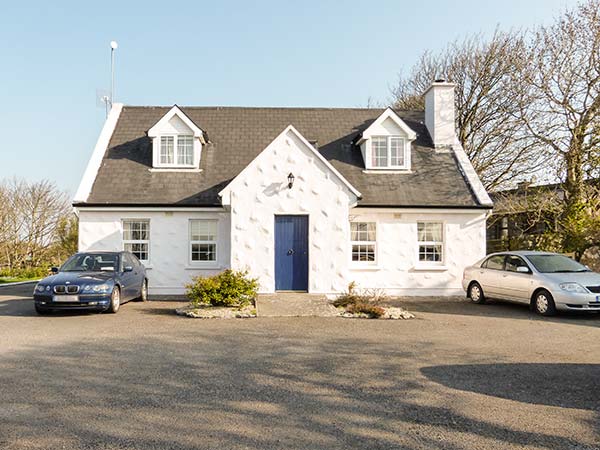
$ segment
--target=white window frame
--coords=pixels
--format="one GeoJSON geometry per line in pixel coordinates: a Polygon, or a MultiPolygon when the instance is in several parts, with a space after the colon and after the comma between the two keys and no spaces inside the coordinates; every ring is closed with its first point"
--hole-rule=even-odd
{"type": "Polygon", "coordinates": [[[446,222],[439,220],[418,220],[416,226],[416,260],[418,265],[423,266],[444,266],[446,259],[446,222]],[[437,224],[441,225],[442,239],[441,241],[420,241],[418,227],[419,229],[419,224],[437,224]],[[441,245],[441,261],[428,261],[420,259],[420,248],[423,244],[423,246],[430,245],[441,245]]]}
{"type": "Polygon", "coordinates": [[[218,264],[219,250],[219,246],[218,242],[219,238],[219,220],[211,218],[193,218],[189,219],[188,228],[188,261],[190,265],[197,266],[215,266],[218,264]],[[214,240],[192,240],[192,223],[197,221],[214,222],[216,234],[214,240]],[[215,244],[215,256],[214,260],[193,260],[192,255],[192,248],[193,244],[215,244]]]}
{"type": "Polygon", "coordinates": [[[378,261],[378,248],[377,243],[378,235],[377,230],[378,226],[376,221],[370,220],[352,220],[350,223],[350,260],[351,264],[356,265],[367,265],[369,266],[376,265],[378,261]],[[355,223],[373,224],[375,228],[375,241],[353,240],[352,233],[352,224],[355,223]],[[356,245],[368,245],[373,246],[374,260],[372,261],[357,261],[353,260],[354,246],[356,245]]]}
{"type": "Polygon", "coordinates": [[[121,220],[121,229],[122,245],[123,251],[130,251],[126,249],[126,244],[147,244],[147,259],[137,258],[144,264],[149,264],[151,257],[150,239],[151,227],[150,219],[144,218],[125,218],[121,220]],[[148,239],[142,240],[125,239],[125,222],[142,222],[147,224],[147,235],[148,239]]]}
{"type": "Polygon", "coordinates": [[[370,155],[370,165],[372,169],[376,169],[383,170],[387,169],[404,170],[408,169],[410,165],[408,151],[409,145],[408,141],[405,137],[398,135],[375,135],[371,136],[370,147],[371,152],[370,155]],[[373,143],[374,139],[385,139],[386,145],[386,158],[387,164],[384,166],[378,166],[374,165],[374,148],[373,143]],[[404,164],[400,165],[395,165],[391,164],[392,159],[391,152],[391,143],[392,139],[398,139],[401,143],[400,148],[403,153],[403,160],[404,164]]]}
{"type": "Polygon", "coordinates": [[[195,139],[193,134],[161,134],[156,137],[157,141],[158,150],[157,163],[157,167],[182,168],[191,168],[195,167],[195,150],[194,139],[195,139]],[[192,141],[191,140],[192,159],[191,164],[178,164],[179,152],[179,137],[191,137],[192,141]],[[173,163],[164,163],[161,161],[162,147],[162,137],[173,137],[173,163]]]}

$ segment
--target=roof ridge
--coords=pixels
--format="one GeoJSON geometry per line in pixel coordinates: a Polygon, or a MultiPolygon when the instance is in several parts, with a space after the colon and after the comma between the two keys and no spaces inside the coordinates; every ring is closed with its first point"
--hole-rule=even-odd
{"type": "MultiPolygon", "coordinates": [[[[176,104],[179,108],[192,109],[238,109],[261,110],[327,110],[340,111],[344,110],[349,111],[384,111],[389,108],[396,112],[417,113],[423,113],[423,110],[408,110],[398,109],[386,106],[386,107],[371,108],[365,107],[317,107],[311,106],[307,107],[297,106],[241,106],[219,105],[184,105],[176,104]]],[[[160,108],[167,109],[171,108],[175,105],[134,105],[124,104],[123,108],[150,109],[160,108]]]]}

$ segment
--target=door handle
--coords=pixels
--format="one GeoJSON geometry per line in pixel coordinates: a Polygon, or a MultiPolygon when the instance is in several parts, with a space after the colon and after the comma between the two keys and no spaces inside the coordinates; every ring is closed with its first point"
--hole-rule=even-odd
{"type": "Polygon", "coordinates": [[[291,255],[295,252],[294,251],[293,249],[289,249],[287,252],[287,255],[291,255]]]}

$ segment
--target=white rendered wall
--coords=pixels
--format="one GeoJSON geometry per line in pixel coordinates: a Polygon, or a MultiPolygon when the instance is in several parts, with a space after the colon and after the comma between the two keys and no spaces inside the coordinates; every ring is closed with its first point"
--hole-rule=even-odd
{"type": "Polygon", "coordinates": [[[347,284],[347,269],[350,251],[348,244],[349,228],[348,215],[350,206],[357,199],[333,173],[293,132],[281,136],[252,162],[248,168],[238,176],[230,191],[232,246],[231,263],[233,269],[247,269],[259,279],[261,292],[273,292],[275,288],[274,251],[274,223],[276,214],[304,214],[309,216],[309,292],[316,293],[341,292],[347,284]],[[296,176],[292,190],[287,187],[287,176],[291,171],[296,176]]]}
{"type": "Polygon", "coordinates": [[[148,270],[149,290],[150,295],[180,295],[185,293],[185,284],[189,283],[193,276],[216,274],[229,266],[230,246],[230,216],[228,212],[176,211],[103,211],[79,209],[79,251],[103,250],[110,251],[123,250],[122,219],[148,219],[150,223],[150,259],[146,266],[148,270]],[[191,262],[189,254],[189,219],[218,219],[217,262],[201,266],[191,262]]]}
{"type": "Polygon", "coordinates": [[[401,212],[370,211],[366,208],[356,208],[350,211],[352,221],[377,222],[377,263],[373,266],[351,263],[349,273],[349,281],[355,281],[359,287],[371,289],[377,288],[384,289],[391,295],[415,296],[424,295],[463,295],[461,284],[463,269],[485,256],[485,212],[456,213],[451,210],[436,212],[412,212],[406,209],[401,212]],[[418,262],[417,221],[429,221],[442,222],[444,226],[444,263],[437,266],[423,264],[418,262]]]}

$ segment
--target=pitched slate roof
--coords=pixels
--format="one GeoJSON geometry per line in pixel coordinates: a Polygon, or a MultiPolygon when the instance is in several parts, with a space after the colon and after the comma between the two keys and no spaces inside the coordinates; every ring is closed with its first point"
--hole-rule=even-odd
{"type": "Polygon", "coordinates": [[[435,207],[481,207],[462,174],[452,152],[436,152],[424,124],[424,112],[395,111],[417,134],[417,138],[412,147],[412,172],[404,174],[365,173],[361,150],[352,143],[384,110],[380,109],[330,108],[259,108],[237,107],[180,107],[204,132],[211,143],[203,147],[199,172],[170,172],[152,171],[152,143],[145,133],[171,108],[124,106],[89,196],[85,205],[132,205],[211,206],[221,205],[217,194],[283,130],[291,124],[308,140],[316,145],[319,151],[362,195],[358,206],[435,207]]]}

